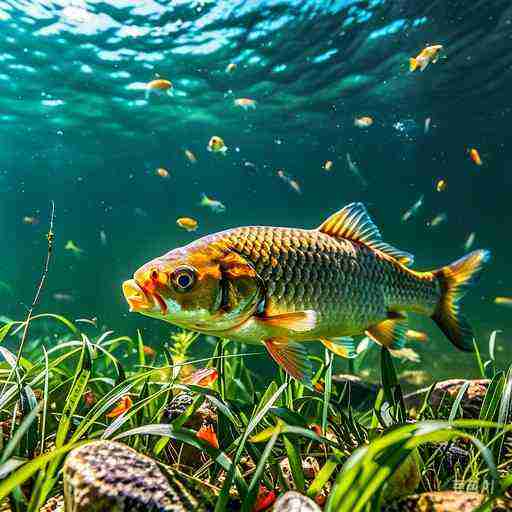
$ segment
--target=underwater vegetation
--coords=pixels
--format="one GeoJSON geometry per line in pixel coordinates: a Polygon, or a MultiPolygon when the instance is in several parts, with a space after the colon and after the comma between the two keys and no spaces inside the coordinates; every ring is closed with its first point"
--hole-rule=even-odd
{"type": "Polygon", "coordinates": [[[490,359],[484,362],[475,343],[475,354],[480,374],[469,380],[443,381],[406,395],[399,382],[394,351],[365,339],[351,363],[352,372],[362,374],[370,351],[380,351],[380,382],[366,383],[356,375],[333,375],[333,355],[327,347],[322,357],[307,356],[315,370],[310,389],[281,370],[272,381],[261,387],[245,361],[253,355],[242,344],[215,337],[210,357],[195,359],[191,350],[200,334],[184,330],[174,331],[160,350],[146,345],[140,330],[135,337],[117,334],[88,319],[71,320],[54,313],[34,314],[51,262],[54,233],[50,227],[47,258],[35,298],[25,320],[15,321],[3,317],[0,332],[0,447],[0,501],[5,511],[121,511],[144,510],[180,511],[269,510],[291,511],[508,510],[512,505],[512,426],[510,419],[512,396],[512,368],[500,368],[495,356],[497,330],[489,341],[490,359]]]}

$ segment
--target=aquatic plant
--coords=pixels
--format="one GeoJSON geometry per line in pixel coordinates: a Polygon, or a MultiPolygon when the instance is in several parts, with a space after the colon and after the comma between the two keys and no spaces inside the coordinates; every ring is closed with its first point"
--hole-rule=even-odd
{"type": "Polygon", "coordinates": [[[172,335],[175,345],[156,354],[148,366],[144,357],[142,335],[136,340],[105,331],[93,336],[80,330],[81,325],[63,317],[47,315],[38,320],[66,326],[69,334],[62,334],[56,345],[46,349],[43,342],[16,366],[16,357],[7,344],[20,341],[20,332],[9,335],[12,324],[2,324],[0,412],[2,428],[0,466],[0,500],[8,500],[12,510],[38,511],[48,499],[62,492],[62,468],[68,452],[92,439],[119,440],[156,460],[164,470],[178,469],[193,483],[202,482],[215,497],[215,511],[225,510],[229,501],[233,507],[233,485],[240,510],[249,511],[262,504],[262,489],[273,492],[268,502],[291,487],[315,500],[328,511],[379,510],[406,493],[471,487],[485,494],[488,501],[503,495],[512,483],[509,414],[512,397],[512,369],[500,370],[495,366],[481,398],[481,406],[473,418],[463,418],[469,383],[463,384],[454,397],[444,397],[441,404],[433,405],[434,383],[424,394],[420,403],[413,408],[403,394],[389,350],[381,349],[381,385],[372,408],[361,408],[351,397],[350,384],[338,385],[332,380],[332,356],[326,351],[324,358],[311,357],[318,367],[315,379],[317,391],[311,391],[281,373],[266,387],[257,387],[239,344],[219,339],[210,360],[195,360],[186,352],[197,335],[185,331],[172,335]],[[183,384],[172,368],[178,355],[191,367],[216,366],[220,377],[211,387],[183,384]],[[190,421],[201,407],[215,409],[218,449],[198,436],[190,421]],[[187,406],[171,419],[166,412],[173,397],[188,396],[187,406]],[[114,418],[105,417],[127,395],[132,405],[114,418]],[[166,448],[171,444],[195,454],[192,458],[174,458],[166,448]],[[122,358],[138,345],[137,358],[122,358]],[[168,380],[159,378],[164,371],[168,380]]]}

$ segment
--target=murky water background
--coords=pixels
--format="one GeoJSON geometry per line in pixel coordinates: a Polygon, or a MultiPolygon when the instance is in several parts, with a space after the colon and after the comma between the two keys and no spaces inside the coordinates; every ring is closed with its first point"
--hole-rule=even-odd
{"type": "MultiPolygon", "coordinates": [[[[201,1],[0,1],[0,228],[3,238],[0,280],[11,288],[0,287],[1,314],[21,319],[30,303],[46,251],[47,220],[51,198],[56,204],[56,251],[39,310],[60,312],[72,318],[98,316],[100,323],[128,335],[141,327],[149,343],[156,345],[168,337],[165,324],[128,314],[119,285],[143,262],[203,234],[238,225],[259,224],[312,227],[350,201],[364,201],[389,242],[416,255],[416,268],[435,268],[462,255],[464,242],[471,231],[476,233],[475,247],[489,247],[495,258],[476,291],[467,298],[465,307],[474,324],[483,348],[492,329],[504,329],[498,353],[503,365],[512,358],[511,310],[492,304],[495,295],[512,295],[510,253],[512,172],[511,161],[512,7],[505,1],[201,1]],[[429,43],[445,45],[444,57],[423,73],[409,74],[407,61],[429,43]],[[145,84],[159,75],[174,82],[174,95],[145,95],[145,84]],[[202,191],[222,201],[228,210],[218,215],[198,206],[202,191]],[[225,158],[205,150],[211,135],[221,135],[229,149],[225,158]],[[425,205],[416,218],[401,224],[400,215],[424,193],[425,205]],[[200,221],[197,233],[186,233],[175,225],[176,218],[187,215],[200,221]],[[347,168],[347,151],[370,183],[366,190],[347,168]],[[303,189],[300,196],[276,175],[279,168],[295,178],[303,189]],[[354,116],[369,115],[376,121],[367,131],[354,127],[354,116]],[[232,100],[242,97],[257,100],[256,110],[236,109],[232,100]],[[466,153],[469,147],[478,147],[485,166],[475,167],[466,153]],[[448,222],[429,229],[427,221],[444,211],[448,222]],[[84,251],[80,256],[64,248],[69,239],[84,251]],[[194,166],[185,158],[184,149],[192,150],[199,160],[194,166]],[[438,194],[434,186],[441,177],[447,181],[447,190],[438,194]],[[169,169],[169,180],[154,175],[157,167],[169,169]],[[330,173],[321,168],[326,159],[334,162],[330,173]],[[23,223],[24,216],[37,218],[39,225],[23,223]],[[238,64],[231,75],[224,70],[230,62],[238,64]],[[425,118],[432,118],[430,132],[424,133],[425,118]]],[[[465,376],[474,370],[473,356],[459,353],[427,321],[413,324],[427,328],[433,339],[426,345],[416,346],[425,368],[439,376],[465,376]]]]}

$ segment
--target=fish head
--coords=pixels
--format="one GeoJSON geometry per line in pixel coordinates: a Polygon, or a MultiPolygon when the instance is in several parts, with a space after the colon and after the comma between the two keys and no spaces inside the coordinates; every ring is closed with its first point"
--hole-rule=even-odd
{"type": "Polygon", "coordinates": [[[222,244],[210,241],[208,236],[184,247],[175,249],[145,264],[136,271],[133,278],[123,283],[123,292],[131,310],[151,317],[158,318],[187,329],[213,334],[229,330],[245,322],[258,308],[264,297],[264,290],[261,279],[250,262],[237,253],[232,251],[222,244]]]}

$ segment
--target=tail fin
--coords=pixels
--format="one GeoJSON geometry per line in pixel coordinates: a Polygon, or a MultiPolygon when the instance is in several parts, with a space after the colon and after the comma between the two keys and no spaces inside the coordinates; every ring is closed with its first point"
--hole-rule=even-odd
{"type": "Polygon", "coordinates": [[[416,70],[418,66],[418,62],[417,62],[416,58],[411,57],[409,60],[409,68],[410,72],[412,72],[416,70]]]}
{"type": "Polygon", "coordinates": [[[453,263],[434,272],[441,286],[441,298],[432,318],[451,342],[458,348],[464,351],[473,351],[473,331],[466,319],[461,315],[459,303],[471,285],[475,283],[484,265],[490,258],[490,252],[486,250],[476,250],[453,263]]]}

